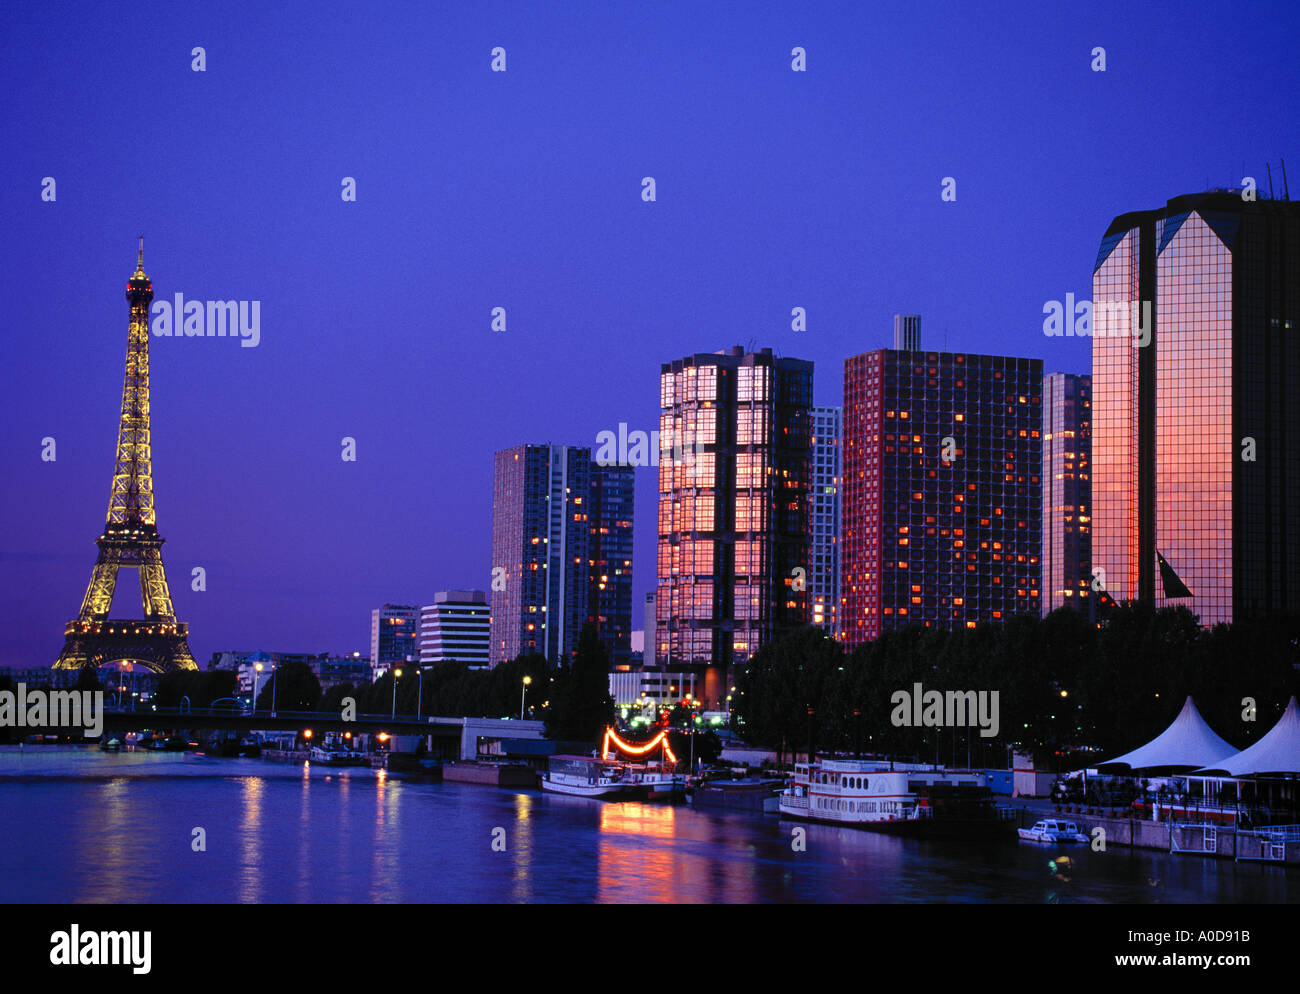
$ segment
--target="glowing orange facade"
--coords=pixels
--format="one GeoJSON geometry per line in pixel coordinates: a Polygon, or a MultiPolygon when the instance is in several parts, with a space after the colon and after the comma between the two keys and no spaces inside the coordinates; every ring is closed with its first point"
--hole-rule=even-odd
{"type": "Polygon", "coordinates": [[[1300,463],[1293,450],[1300,427],[1300,405],[1294,400],[1300,369],[1294,329],[1300,297],[1300,209],[1289,201],[1244,201],[1236,191],[1190,195],[1172,200],[1163,208],[1116,217],[1103,239],[1093,277],[1093,566],[1104,571],[1105,591],[1115,599],[1187,606],[1208,626],[1245,615],[1300,608],[1300,463]]]}

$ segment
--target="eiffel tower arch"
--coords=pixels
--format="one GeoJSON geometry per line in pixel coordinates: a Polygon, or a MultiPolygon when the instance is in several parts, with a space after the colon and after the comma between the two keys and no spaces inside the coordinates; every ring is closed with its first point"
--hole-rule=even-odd
{"type": "Polygon", "coordinates": [[[65,646],[52,668],[77,669],[123,661],[141,664],[155,673],[197,669],[188,645],[187,625],[176,620],[161,555],[163,541],[156,527],[151,465],[148,324],[153,285],[143,270],[143,241],[141,237],[137,268],[128,281],[126,296],[129,303],[129,337],[116,456],[106,526],[96,543],[100,550],[78,616],[65,627],[65,646]],[[139,577],[144,618],[130,620],[108,618],[120,567],[136,568],[139,577]]]}

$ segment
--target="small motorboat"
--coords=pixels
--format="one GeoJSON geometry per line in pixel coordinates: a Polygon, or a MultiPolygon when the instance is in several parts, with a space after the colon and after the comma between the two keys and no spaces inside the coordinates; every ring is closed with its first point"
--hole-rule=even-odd
{"type": "Polygon", "coordinates": [[[364,754],[346,750],[326,748],[314,746],[309,750],[308,757],[310,761],[330,766],[354,766],[365,765],[368,759],[364,754]]]}
{"type": "Polygon", "coordinates": [[[1075,822],[1052,819],[1046,819],[1036,822],[1031,828],[1018,830],[1019,839],[1026,841],[1058,843],[1088,843],[1089,837],[1082,833],[1075,822]]]}

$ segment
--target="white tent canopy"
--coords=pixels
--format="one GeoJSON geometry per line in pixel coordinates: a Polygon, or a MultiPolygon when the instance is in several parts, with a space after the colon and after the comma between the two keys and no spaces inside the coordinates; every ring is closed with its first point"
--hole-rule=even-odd
{"type": "Polygon", "coordinates": [[[1120,757],[1098,764],[1098,769],[1115,765],[1125,765],[1134,771],[1145,769],[1181,769],[1187,771],[1218,765],[1227,758],[1237,753],[1237,749],[1215,734],[1202,717],[1189,695],[1178,716],[1164,732],[1148,743],[1120,757]]]}
{"type": "Polygon", "coordinates": [[[1222,772],[1234,777],[1280,773],[1295,774],[1300,773],[1300,709],[1297,705],[1296,696],[1292,696],[1284,713],[1275,726],[1258,741],[1246,749],[1217,761],[1206,764],[1206,769],[1199,773],[1222,772]]]}

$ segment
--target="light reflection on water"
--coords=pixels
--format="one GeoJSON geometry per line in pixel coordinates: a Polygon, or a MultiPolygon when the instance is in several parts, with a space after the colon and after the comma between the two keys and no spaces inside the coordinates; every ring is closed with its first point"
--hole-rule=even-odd
{"type": "MultiPolygon", "coordinates": [[[[237,827],[237,833],[243,836],[243,844],[236,847],[241,856],[240,872],[237,877],[239,888],[238,901],[245,903],[259,903],[263,872],[263,850],[255,841],[261,835],[262,823],[262,803],[267,784],[261,778],[254,776],[243,776],[239,782],[243,813],[242,820],[237,827]]],[[[196,812],[196,817],[202,816],[196,812]]]]}
{"type": "Polygon", "coordinates": [[[995,843],[918,842],[859,830],[788,822],[779,818],[636,802],[618,803],[462,784],[432,784],[371,770],[143,753],[102,754],[95,750],[46,748],[39,756],[0,746],[0,819],[6,839],[0,850],[0,900],[24,902],[601,902],[730,903],[807,902],[1240,903],[1300,900],[1296,871],[1121,848],[1102,854],[1075,846],[1070,870],[1055,877],[1046,865],[1056,852],[1011,841],[995,843]],[[207,852],[191,851],[195,826],[206,829],[207,852]],[[794,829],[806,831],[806,852],[792,850],[794,829]],[[496,828],[505,830],[506,852],[493,851],[496,828]]]}

